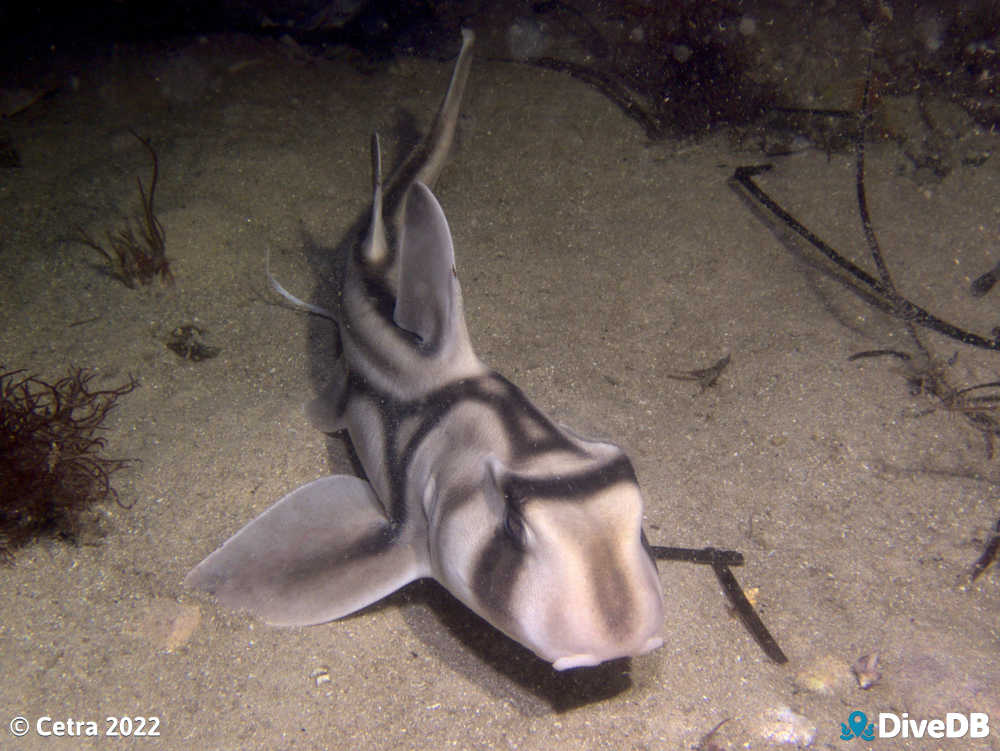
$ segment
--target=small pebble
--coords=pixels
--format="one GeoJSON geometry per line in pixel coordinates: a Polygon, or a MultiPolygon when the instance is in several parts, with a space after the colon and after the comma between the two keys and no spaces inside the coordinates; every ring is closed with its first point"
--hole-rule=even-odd
{"type": "Polygon", "coordinates": [[[316,686],[318,687],[326,683],[331,682],[331,677],[328,668],[324,667],[319,667],[310,672],[310,678],[315,681],[316,686]]]}
{"type": "Polygon", "coordinates": [[[852,683],[851,669],[845,661],[833,655],[825,655],[808,664],[795,675],[793,682],[797,688],[812,693],[830,696],[846,693],[852,683]]]}
{"type": "Polygon", "coordinates": [[[867,690],[876,684],[882,677],[878,668],[879,652],[874,652],[859,657],[851,667],[860,688],[867,690]]]}
{"type": "Polygon", "coordinates": [[[142,606],[138,630],[138,634],[142,636],[156,648],[169,652],[174,652],[187,642],[200,625],[201,619],[200,608],[196,605],[183,605],[169,598],[155,598],[142,606]]]}
{"type": "Polygon", "coordinates": [[[817,732],[817,726],[806,717],[796,713],[787,707],[777,707],[763,713],[756,729],[758,736],[768,743],[775,744],[785,744],[801,748],[808,748],[814,743],[817,732]]]}

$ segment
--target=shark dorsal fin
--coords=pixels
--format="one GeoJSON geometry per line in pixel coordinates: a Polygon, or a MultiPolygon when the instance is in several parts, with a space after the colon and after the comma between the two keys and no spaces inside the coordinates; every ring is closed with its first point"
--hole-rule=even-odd
{"type": "Polygon", "coordinates": [[[413,182],[407,197],[400,251],[399,289],[394,310],[394,321],[400,327],[419,337],[424,348],[438,348],[455,328],[457,316],[461,316],[456,298],[457,290],[453,244],[449,228],[443,210],[429,189],[421,182],[413,182]]]}
{"type": "Polygon", "coordinates": [[[372,210],[368,233],[363,248],[364,261],[368,264],[376,265],[384,263],[388,256],[388,250],[383,213],[383,195],[382,172],[379,135],[376,131],[372,134],[371,147],[373,190],[372,210]]]}

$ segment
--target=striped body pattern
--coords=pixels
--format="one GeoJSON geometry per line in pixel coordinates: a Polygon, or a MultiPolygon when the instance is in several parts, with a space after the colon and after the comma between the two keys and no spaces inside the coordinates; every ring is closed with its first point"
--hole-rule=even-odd
{"type": "Polygon", "coordinates": [[[442,208],[431,191],[450,147],[471,59],[472,33],[466,31],[450,85],[428,137],[383,185],[378,139],[373,138],[373,197],[370,221],[347,258],[336,306],[328,311],[309,306],[336,321],[343,350],[325,391],[306,408],[313,425],[327,432],[346,430],[364,469],[365,479],[336,474],[299,487],[251,522],[189,573],[185,583],[209,591],[229,607],[246,609],[273,625],[319,624],[355,612],[416,579],[431,576],[484,619],[560,670],[646,653],[662,644],[663,591],[641,527],[643,502],[631,463],[618,446],[581,437],[549,420],[512,382],[486,367],[475,355],[467,332],[450,231],[442,208]]]}

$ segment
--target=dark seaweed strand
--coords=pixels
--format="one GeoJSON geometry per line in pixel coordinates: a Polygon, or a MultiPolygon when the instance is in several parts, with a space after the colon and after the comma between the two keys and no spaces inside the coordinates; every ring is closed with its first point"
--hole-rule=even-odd
{"type": "Polygon", "coordinates": [[[734,565],[744,565],[744,556],[737,551],[717,549],[713,548],[695,549],[674,547],[650,546],[650,551],[654,558],[662,560],[673,560],[711,565],[731,604],[738,614],[742,622],[769,659],[778,664],[786,664],[789,660],[766,627],[747,598],[739,583],[728,567],[734,565]]]}
{"type": "MultiPolygon", "coordinates": [[[[996,388],[1000,387],[1000,381],[995,381],[979,384],[960,389],[955,392],[955,396],[960,396],[971,392],[975,390],[990,388],[996,388]]],[[[993,401],[993,397],[989,397],[989,401],[993,401]]]]}
{"type": "Polygon", "coordinates": [[[806,115],[817,117],[829,117],[850,118],[856,116],[856,112],[852,110],[838,109],[811,108],[775,106],[768,106],[767,111],[787,114],[806,115]]]}
{"type": "Polygon", "coordinates": [[[1000,263],[988,271],[975,279],[971,284],[970,289],[971,294],[975,297],[981,297],[987,295],[996,284],[1000,275],[1000,263]]]}
{"type": "Polygon", "coordinates": [[[162,281],[170,285],[173,281],[165,255],[165,232],[154,211],[155,192],[158,179],[158,157],[155,150],[148,139],[142,137],[130,129],[131,134],[136,137],[149,152],[152,159],[153,167],[148,198],[141,180],[137,175],[137,183],[142,204],[143,216],[143,222],[140,228],[144,240],[152,253],[152,274],[159,273],[162,281]]]}
{"type": "Polygon", "coordinates": [[[639,123],[651,140],[660,140],[665,136],[667,128],[661,119],[647,111],[637,102],[624,84],[604,73],[573,62],[547,57],[541,57],[531,61],[532,65],[560,72],[565,72],[595,88],[614,103],[627,115],[639,123]]]}
{"type": "Polygon", "coordinates": [[[974,583],[1000,556],[1000,519],[998,519],[994,526],[993,535],[986,545],[983,552],[974,564],[970,573],[970,580],[974,583]]]}
{"type": "Polygon", "coordinates": [[[712,565],[720,564],[728,566],[739,566],[744,564],[744,558],[741,552],[729,550],[721,550],[709,547],[701,549],[659,546],[650,546],[650,551],[653,557],[659,560],[667,560],[712,565]]]}
{"type": "Polygon", "coordinates": [[[735,577],[727,565],[720,563],[714,563],[713,568],[731,603],[745,626],[768,657],[777,664],[787,664],[788,659],[766,627],[747,598],[735,577]]]}
{"type": "Polygon", "coordinates": [[[883,356],[893,356],[904,361],[909,361],[913,358],[908,353],[890,349],[879,349],[877,350],[868,350],[855,353],[848,357],[848,361],[855,361],[861,359],[878,357],[883,356]]]}
{"type": "Polygon", "coordinates": [[[165,231],[154,211],[155,190],[158,182],[158,157],[149,140],[142,137],[130,129],[130,133],[149,151],[152,161],[152,174],[148,196],[141,179],[137,176],[137,185],[141,201],[140,213],[135,217],[127,219],[123,227],[114,232],[107,230],[107,248],[97,242],[79,226],[75,240],[99,252],[104,258],[110,275],[133,289],[137,283],[144,285],[149,283],[159,274],[164,284],[172,284],[173,280],[165,250],[165,231]],[[141,241],[136,236],[133,226],[133,220],[137,224],[141,241]]]}
{"type": "Polygon", "coordinates": [[[872,117],[871,102],[871,83],[873,54],[869,54],[856,143],[856,192],[860,217],[864,236],[895,315],[901,318],[916,347],[925,357],[930,358],[930,353],[917,334],[912,321],[906,318],[904,303],[893,281],[876,235],[867,203],[865,183],[865,140],[872,117]]]}
{"type": "Polygon", "coordinates": [[[861,109],[859,116],[859,127],[856,145],[856,191],[862,228],[884,289],[894,308],[899,309],[900,298],[886,264],[872,224],[866,198],[864,179],[865,149],[865,139],[872,116],[870,97],[872,58],[869,54],[861,109]]]}
{"type": "Polygon", "coordinates": [[[1000,350],[1000,339],[990,340],[959,328],[937,317],[901,296],[894,301],[883,283],[841,255],[797,220],[753,182],[753,177],[771,169],[771,164],[737,167],[732,178],[756,200],[787,226],[798,234],[830,260],[866,286],[875,294],[885,298],[883,310],[900,319],[932,330],[968,345],[991,350],[1000,350]]]}

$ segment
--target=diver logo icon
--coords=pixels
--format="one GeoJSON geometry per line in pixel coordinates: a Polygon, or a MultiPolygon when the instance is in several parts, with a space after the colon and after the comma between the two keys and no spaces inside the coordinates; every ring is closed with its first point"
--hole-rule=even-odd
{"type": "Polygon", "coordinates": [[[875,729],[873,723],[869,723],[865,713],[857,710],[849,715],[847,723],[841,723],[842,730],[841,735],[841,740],[850,740],[854,738],[859,738],[866,741],[872,741],[875,737],[875,729]]]}

